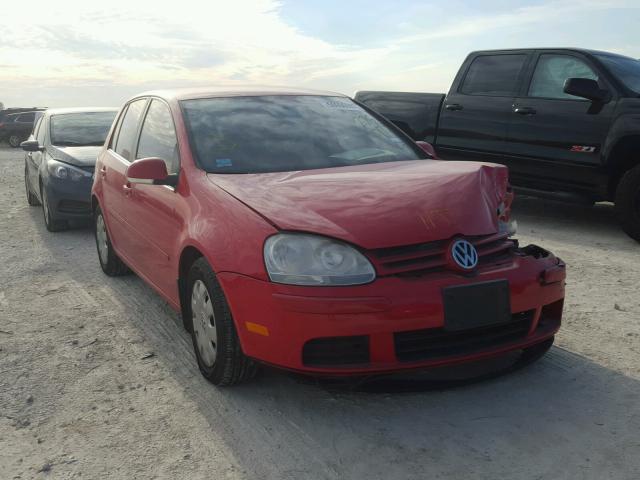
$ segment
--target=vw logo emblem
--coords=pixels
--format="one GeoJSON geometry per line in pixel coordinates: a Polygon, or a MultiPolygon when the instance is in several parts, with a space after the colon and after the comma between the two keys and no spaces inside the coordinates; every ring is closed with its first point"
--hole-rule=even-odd
{"type": "Polygon", "coordinates": [[[475,247],[468,241],[463,239],[459,239],[452,243],[450,252],[452,258],[457,265],[464,270],[472,270],[478,265],[478,253],[475,247]]]}

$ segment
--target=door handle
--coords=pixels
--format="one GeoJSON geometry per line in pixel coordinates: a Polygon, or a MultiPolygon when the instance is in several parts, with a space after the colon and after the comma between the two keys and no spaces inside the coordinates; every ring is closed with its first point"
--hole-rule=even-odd
{"type": "Polygon", "coordinates": [[[133,190],[131,185],[130,182],[128,182],[123,185],[123,189],[125,196],[131,196],[133,190]]]}
{"type": "Polygon", "coordinates": [[[534,115],[537,113],[535,109],[530,107],[515,107],[513,111],[514,113],[522,115],[534,115]]]}
{"type": "Polygon", "coordinates": [[[102,166],[99,171],[101,176],[104,177],[106,176],[107,170],[105,166],[102,166]]]}
{"type": "Polygon", "coordinates": [[[445,107],[446,110],[453,111],[458,111],[463,110],[463,106],[459,104],[446,104],[445,107]]]}

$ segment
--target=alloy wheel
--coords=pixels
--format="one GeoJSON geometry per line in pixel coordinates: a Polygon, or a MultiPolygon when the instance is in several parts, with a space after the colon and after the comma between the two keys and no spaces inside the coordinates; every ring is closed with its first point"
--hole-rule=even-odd
{"type": "Polygon", "coordinates": [[[105,266],[108,262],[108,255],[109,253],[108,240],[105,223],[102,214],[99,214],[96,220],[96,236],[99,256],[102,263],[105,266]]]}

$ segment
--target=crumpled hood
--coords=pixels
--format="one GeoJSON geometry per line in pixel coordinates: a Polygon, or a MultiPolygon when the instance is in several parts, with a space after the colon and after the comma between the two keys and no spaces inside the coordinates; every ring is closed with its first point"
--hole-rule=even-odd
{"type": "Polygon", "coordinates": [[[268,219],[281,229],[316,233],[341,239],[368,249],[412,244],[450,238],[458,234],[470,236],[491,234],[498,232],[497,209],[506,192],[508,180],[507,167],[490,163],[421,160],[293,172],[257,174],[208,174],[211,181],[268,219]]]}
{"type": "Polygon", "coordinates": [[[54,159],[73,165],[80,167],[91,167],[95,166],[98,154],[102,148],[101,146],[79,146],[75,147],[71,146],[67,147],[49,146],[49,153],[54,159]]]}

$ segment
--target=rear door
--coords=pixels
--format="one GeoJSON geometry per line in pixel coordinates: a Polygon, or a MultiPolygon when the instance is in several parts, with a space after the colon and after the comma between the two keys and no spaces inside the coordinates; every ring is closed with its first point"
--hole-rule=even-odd
{"type": "Polygon", "coordinates": [[[513,184],[530,185],[538,188],[557,189],[591,190],[593,185],[600,182],[600,175],[596,168],[599,164],[601,149],[611,123],[616,101],[611,101],[603,105],[593,105],[591,101],[566,94],[563,90],[566,78],[585,78],[597,80],[602,88],[614,92],[588,58],[578,53],[562,51],[545,51],[537,54],[531,68],[530,80],[523,85],[523,89],[514,101],[504,162],[510,167],[513,184]]]}
{"type": "MultiPolygon", "coordinates": [[[[128,227],[138,240],[132,247],[135,257],[135,261],[141,273],[165,295],[177,300],[177,273],[171,269],[176,263],[173,258],[178,254],[176,250],[184,219],[176,212],[182,211],[183,197],[178,188],[163,185],[129,184],[130,190],[125,199],[124,215],[128,227]]],[[[155,98],[150,101],[141,129],[135,159],[154,157],[164,160],[169,174],[178,174],[180,170],[180,160],[175,126],[169,106],[162,100],[155,98]]]]}
{"type": "Polygon", "coordinates": [[[127,262],[135,266],[135,262],[132,258],[132,253],[138,240],[133,232],[127,228],[125,220],[125,196],[129,191],[126,178],[126,170],[133,160],[140,123],[148,101],[146,98],[134,100],[127,105],[121,114],[106,151],[101,157],[94,174],[101,176],[103,202],[102,206],[104,215],[107,221],[112,242],[120,255],[126,258],[127,262]]]}
{"type": "Polygon", "coordinates": [[[505,147],[508,125],[511,119],[513,102],[523,78],[524,72],[531,55],[524,51],[508,51],[510,52],[486,53],[480,54],[471,59],[461,71],[444,103],[436,141],[438,153],[445,159],[479,159],[500,161],[505,147]]]}

